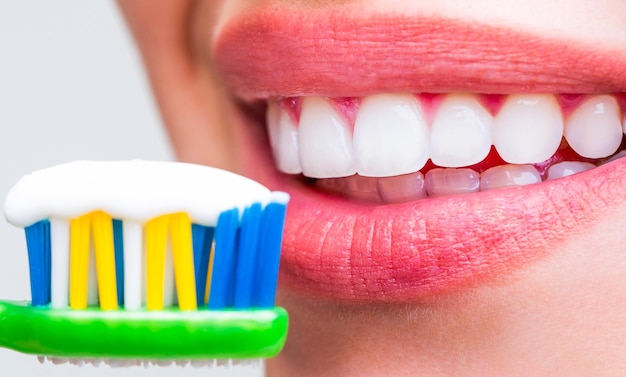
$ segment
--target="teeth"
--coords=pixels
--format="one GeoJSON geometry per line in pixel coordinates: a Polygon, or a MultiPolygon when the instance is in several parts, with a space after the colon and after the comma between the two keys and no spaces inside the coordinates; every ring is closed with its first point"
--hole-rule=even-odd
{"type": "Polygon", "coordinates": [[[597,167],[593,164],[585,162],[569,161],[565,161],[552,165],[547,171],[547,176],[546,180],[550,180],[564,177],[589,170],[597,167]]]}
{"type": "Polygon", "coordinates": [[[298,135],[296,125],[291,118],[290,114],[286,111],[276,102],[271,102],[268,107],[267,116],[267,125],[270,142],[277,167],[280,171],[289,174],[299,174],[303,171],[300,165],[298,135]]]}
{"type": "Polygon", "coordinates": [[[478,101],[475,95],[467,94],[451,94],[446,97],[440,105],[431,127],[430,144],[430,158],[434,164],[443,167],[460,167],[473,165],[483,160],[489,153],[492,142],[492,135],[493,117],[478,101]]]}
{"type": "Polygon", "coordinates": [[[480,183],[480,190],[485,191],[497,188],[512,186],[521,186],[542,182],[541,177],[536,168],[531,165],[509,165],[511,164],[498,166],[488,169],[481,174],[480,183]]]}
{"type": "Polygon", "coordinates": [[[342,118],[326,100],[320,97],[304,97],[302,104],[302,110],[300,118],[298,141],[300,148],[300,161],[304,175],[314,178],[325,178],[349,176],[357,173],[353,162],[352,141],[352,134],[346,120],[342,118]]]}
{"type": "Polygon", "coordinates": [[[424,175],[419,172],[408,174],[409,175],[380,178],[378,181],[378,187],[380,198],[385,202],[392,203],[420,199],[426,197],[426,193],[424,179],[424,175]]]}
{"type": "MultiPolygon", "coordinates": [[[[290,108],[294,103],[273,100],[268,104],[267,117],[268,134],[277,167],[281,172],[322,179],[315,184],[326,190],[370,202],[400,202],[432,196],[452,195],[542,182],[542,175],[531,165],[540,163],[546,168],[545,179],[550,180],[578,173],[614,160],[626,152],[618,153],[626,128],[626,117],[614,95],[590,95],[564,120],[557,97],[549,94],[513,94],[506,97],[494,118],[484,104],[500,104],[499,98],[466,93],[453,93],[431,98],[412,94],[378,94],[343,102],[317,96],[301,98],[300,119],[296,121],[290,108]],[[569,145],[573,151],[586,158],[596,159],[593,163],[574,161],[561,162],[550,166],[558,149],[569,145]],[[492,144],[507,165],[491,167],[480,174],[468,168],[479,163],[480,170],[498,164],[498,158],[489,156],[492,144]],[[426,176],[419,172],[430,159],[426,176]],[[429,127],[426,118],[433,120],[429,127]]],[[[53,297],[53,303],[65,299],[61,293],[64,282],[60,281],[53,297]]]]}
{"type": "Polygon", "coordinates": [[[584,157],[593,158],[601,158],[609,156],[616,152],[621,143],[623,130],[620,122],[619,107],[616,100],[612,97],[607,95],[601,95],[592,97],[579,106],[568,118],[565,123],[564,135],[567,141],[574,151],[584,157]]]}
{"type": "Polygon", "coordinates": [[[471,193],[479,191],[480,181],[480,174],[471,169],[449,169],[437,168],[429,171],[425,177],[425,182],[426,190],[429,196],[444,196],[471,193]]]}
{"type": "Polygon", "coordinates": [[[537,95],[524,94],[520,95],[509,95],[502,108],[495,118],[494,127],[494,146],[504,161],[516,164],[538,163],[546,160],[554,154],[560,145],[563,133],[563,121],[559,105],[553,95],[537,95]]]}
{"type": "Polygon", "coordinates": [[[382,94],[367,97],[362,102],[355,121],[354,134],[354,155],[357,172],[361,175],[375,177],[399,175],[416,172],[423,167],[428,159],[428,129],[417,100],[412,94],[382,94]]]}

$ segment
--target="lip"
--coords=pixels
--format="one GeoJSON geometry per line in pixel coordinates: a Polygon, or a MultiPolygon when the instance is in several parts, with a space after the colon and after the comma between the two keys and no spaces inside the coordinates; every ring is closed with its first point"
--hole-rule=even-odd
{"type": "MultiPolygon", "coordinates": [[[[290,289],[322,298],[355,301],[409,301],[466,288],[501,277],[549,255],[572,235],[584,232],[589,226],[626,201],[626,159],[621,159],[580,174],[536,185],[509,188],[460,196],[436,198],[399,204],[373,205],[355,202],[325,194],[275,171],[262,127],[242,115],[247,134],[247,174],[276,189],[288,191],[292,197],[287,216],[281,264],[281,285],[290,289]]],[[[225,82],[238,98],[251,102],[267,98],[307,95],[356,96],[379,92],[441,92],[464,91],[491,93],[547,92],[554,93],[621,92],[626,86],[626,71],[617,68],[626,66],[626,56],[566,41],[556,41],[500,28],[468,25],[456,20],[387,16],[365,19],[338,11],[296,11],[285,7],[259,6],[228,20],[212,43],[212,53],[225,82]],[[427,42],[411,42],[417,35],[427,42]]]]}

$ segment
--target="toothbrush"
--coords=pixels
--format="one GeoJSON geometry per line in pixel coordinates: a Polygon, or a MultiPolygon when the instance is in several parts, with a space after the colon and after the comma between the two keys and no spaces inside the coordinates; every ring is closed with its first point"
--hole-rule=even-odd
{"type": "Polygon", "coordinates": [[[9,192],[5,205],[5,216],[9,222],[25,229],[29,261],[32,302],[0,301],[0,346],[25,353],[62,359],[162,360],[256,359],[274,357],[282,348],[287,335],[288,315],[283,308],[274,306],[284,217],[289,196],[282,192],[271,192],[259,183],[226,171],[199,165],[170,162],[137,161],[111,162],[79,161],[42,170],[23,177],[9,192]]]}

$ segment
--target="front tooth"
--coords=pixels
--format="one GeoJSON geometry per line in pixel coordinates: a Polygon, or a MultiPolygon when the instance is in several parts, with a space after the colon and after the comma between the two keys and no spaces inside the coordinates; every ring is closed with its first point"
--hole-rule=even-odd
{"type": "Polygon", "coordinates": [[[328,101],[320,97],[307,97],[303,98],[298,134],[298,142],[300,149],[300,161],[303,175],[314,178],[327,178],[349,176],[357,173],[353,162],[352,135],[348,122],[338,114],[328,101]]]}
{"type": "Polygon", "coordinates": [[[514,164],[539,163],[545,161],[555,153],[561,143],[563,132],[563,121],[559,106],[553,95],[518,94],[520,95],[510,95],[506,100],[502,108],[495,118],[493,134],[495,147],[504,161],[514,164]]]}
{"type": "Polygon", "coordinates": [[[609,156],[616,152],[622,140],[622,126],[620,123],[619,107],[616,100],[612,96],[604,95],[599,95],[591,98],[580,105],[568,118],[565,123],[565,128],[564,135],[568,143],[576,153],[584,157],[591,158],[601,158],[609,156]]]}
{"type": "Polygon", "coordinates": [[[300,174],[302,171],[299,158],[298,133],[296,125],[291,118],[290,114],[276,102],[271,102],[268,107],[267,114],[267,124],[270,141],[276,165],[279,171],[289,174],[300,174]]]}
{"type": "Polygon", "coordinates": [[[511,186],[522,186],[541,182],[541,176],[534,166],[530,165],[510,165],[500,165],[486,170],[481,174],[480,183],[480,191],[486,191],[492,189],[511,186]]]}
{"type": "Polygon", "coordinates": [[[381,94],[367,97],[362,101],[355,121],[354,136],[354,158],[357,171],[360,175],[376,177],[400,175],[416,172],[423,167],[428,159],[428,129],[418,102],[414,96],[409,94],[381,94]]]}
{"type": "Polygon", "coordinates": [[[452,169],[436,168],[429,171],[425,177],[425,184],[427,192],[429,196],[444,196],[471,193],[479,191],[480,178],[480,174],[471,169],[464,168],[462,169],[452,169]]]}
{"type": "Polygon", "coordinates": [[[596,167],[595,165],[587,162],[569,161],[562,161],[564,162],[557,163],[549,167],[547,171],[547,175],[546,180],[551,180],[564,177],[592,169],[596,167]]]}
{"type": "Polygon", "coordinates": [[[431,126],[430,143],[430,158],[434,164],[443,167],[461,167],[475,164],[483,160],[489,153],[492,142],[492,133],[493,117],[478,101],[476,96],[468,94],[451,94],[446,97],[441,104],[431,126]]]}

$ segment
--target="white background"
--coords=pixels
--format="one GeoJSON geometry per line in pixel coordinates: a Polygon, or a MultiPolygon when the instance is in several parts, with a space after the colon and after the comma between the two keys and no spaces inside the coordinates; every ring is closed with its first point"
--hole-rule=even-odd
{"type": "MultiPolygon", "coordinates": [[[[172,154],[142,71],[141,63],[114,2],[101,0],[0,0],[0,204],[4,201],[8,189],[23,175],[34,170],[77,159],[126,159],[137,158],[159,160],[172,159],[172,154]]],[[[147,368],[140,367],[119,369],[104,367],[41,364],[33,357],[0,348],[0,376],[180,376],[262,376],[261,368],[241,367],[195,369],[191,367],[147,368]]],[[[27,259],[22,229],[13,228],[0,215],[0,299],[29,299],[27,259]]]]}

